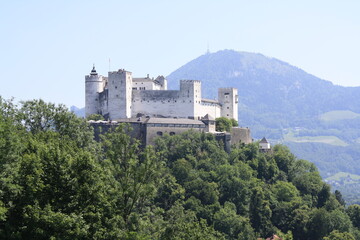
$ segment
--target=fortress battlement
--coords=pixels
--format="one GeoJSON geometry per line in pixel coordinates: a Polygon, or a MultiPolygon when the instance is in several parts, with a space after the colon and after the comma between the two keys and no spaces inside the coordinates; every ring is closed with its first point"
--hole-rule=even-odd
{"type": "Polygon", "coordinates": [[[98,74],[94,66],[89,75],[85,75],[85,91],[86,95],[85,104],[85,112],[86,116],[93,114],[101,114],[108,120],[135,118],[140,115],[149,117],[160,116],[169,118],[194,119],[200,119],[207,115],[215,119],[219,117],[224,117],[238,121],[238,102],[237,89],[233,88],[219,88],[218,95],[218,100],[203,99],[201,89],[201,81],[197,80],[180,80],[180,86],[179,90],[167,90],[167,81],[165,77],[161,75],[154,79],[149,77],[133,78],[132,73],[124,69],[120,69],[116,71],[109,71],[107,77],[98,74]]]}

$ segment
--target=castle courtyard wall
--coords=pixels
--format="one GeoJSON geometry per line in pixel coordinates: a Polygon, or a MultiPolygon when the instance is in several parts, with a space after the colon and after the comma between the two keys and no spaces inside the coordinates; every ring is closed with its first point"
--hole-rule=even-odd
{"type": "Polygon", "coordinates": [[[194,118],[194,103],[191,99],[187,99],[180,96],[178,90],[156,90],[158,91],[144,90],[141,91],[137,90],[133,90],[132,103],[131,101],[132,109],[132,117],[136,117],[137,114],[140,113],[146,116],[158,116],[169,117],[190,118],[194,118]]]}

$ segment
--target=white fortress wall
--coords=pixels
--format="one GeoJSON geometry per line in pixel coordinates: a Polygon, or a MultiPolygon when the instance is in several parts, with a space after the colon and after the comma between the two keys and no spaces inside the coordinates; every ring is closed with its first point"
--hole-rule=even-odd
{"type": "Polygon", "coordinates": [[[199,114],[202,117],[208,114],[214,118],[216,119],[217,118],[221,117],[221,107],[219,103],[213,100],[202,99],[200,107],[198,108],[199,114]]]}
{"type": "Polygon", "coordinates": [[[142,78],[134,78],[132,84],[132,89],[135,90],[160,90],[161,86],[154,83],[154,81],[150,79],[142,78]]]}
{"type": "Polygon", "coordinates": [[[188,109],[193,109],[193,101],[185,97],[180,96],[180,91],[176,90],[160,90],[156,91],[150,90],[133,90],[132,103],[132,116],[135,117],[139,113],[143,114],[147,116],[153,116],[176,117],[183,118],[194,117],[194,112],[188,109]]]}

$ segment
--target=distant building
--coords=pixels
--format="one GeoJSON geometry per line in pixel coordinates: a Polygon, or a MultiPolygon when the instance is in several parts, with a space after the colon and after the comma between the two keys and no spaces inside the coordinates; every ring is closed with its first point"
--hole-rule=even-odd
{"type": "Polygon", "coordinates": [[[114,120],[128,118],[135,118],[141,116],[155,117],[200,119],[207,115],[214,117],[212,118],[224,117],[238,121],[238,92],[236,88],[218,88],[218,100],[202,99],[201,82],[196,80],[180,80],[180,90],[167,90],[167,81],[163,76],[159,76],[155,79],[149,77],[139,78],[133,78],[132,73],[122,69],[115,71],[109,72],[107,77],[99,75],[93,66],[91,73],[85,77],[85,113],[86,117],[92,114],[101,114],[107,119],[114,120]]]}
{"type": "Polygon", "coordinates": [[[116,71],[108,72],[108,78],[97,74],[94,66],[91,73],[85,76],[85,113],[86,117],[92,114],[102,114],[107,121],[89,121],[94,127],[97,135],[121,123],[128,123],[133,130],[129,134],[133,137],[139,139],[143,145],[153,144],[155,138],[164,134],[175,135],[191,129],[198,132],[206,132],[214,134],[216,139],[224,141],[225,150],[230,151],[231,144],[246,143],[252,143],[250,129],[246,128],[233,127],[231,133],[216,132],[215,127],[215,118],[222,117],[238,120],[238,92],[236,88],[218,88],[218,100],[202,99],[201,82],[196,80],[180,80],[180,90],[167,90],[167,81],[163,76],[159,76],[155,79],[150,77],[136,78],[132,78],[132,73],[122,69],[116,71]]]}
{"type": "Polygon", "coordinates": [[[264,137],[260,140],[259,144],[259,148],[261,152],[267,152],[271,150],[271,148],[270,144],[266,138],[264,137]]]}

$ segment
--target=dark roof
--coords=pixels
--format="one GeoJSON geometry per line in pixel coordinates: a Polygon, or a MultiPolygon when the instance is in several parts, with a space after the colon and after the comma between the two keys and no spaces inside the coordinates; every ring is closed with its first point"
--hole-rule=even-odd
{"type": "Polygon", "coordinates": [[[207,114],[201,119],[204,120],[211,120],[215,121],[215,118],[212,116],[208,114],[207,114]]]}
{"type": "Polygon", "coordinates": [[[265,137],[263,137],[259,143],[269,143],[265,137]]]}
{"type": "Polygon", "coordinates": [[[190,119],[182,118],[148,118],[150,119],[146,122],[149,123],[157,123],[180,124],[199,124],[204,125],[204,123],[202,121],[190,119]]]}
{"type": "Polygon", "coordinates": [[[96,68],[95,70],[95,65],[93,65],[93,69],[91,71],[91,75],[97,75],[96,68]]]}
{"type": "Polygon", "coordinates": [[[220,104],[219,101],[215,100],[202,98],[201,101],[202,102],[207,103],[220,104]]]}

